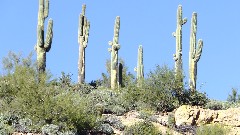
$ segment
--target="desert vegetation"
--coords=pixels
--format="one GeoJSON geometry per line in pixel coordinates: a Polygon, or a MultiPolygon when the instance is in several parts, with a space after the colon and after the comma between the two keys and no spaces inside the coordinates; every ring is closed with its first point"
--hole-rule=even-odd
{"type": "MultiPolygon", "coordinates": [[[[199,91],[196,86],[197,72],[197,63],[200,59],[203,47],[203,40],[199,39],[198,46],[196,42],[197,24],[197,12],[192,13],[190,42],[189,61],[189,83],[184,82],[184,76],[182,66],[182,27],[187,22],[187,18],[182,18],[183,11],[180,4],[177,9],[177,27],[173,35],[176,39],[176,54],[174,54],[175,67],[171,68],[166,65],[157,65],[149,72],[144,72],[144,63],[143,46],[139,45],[137,65],[135,69],[137,76],[129,72],[124,60],[117,55],[120,50],[119,35],[120,27],[120,17],[117,16],[115,22],[113,40],[109,41],[111,57],[105,63],[107,73],[102,73],[101,79],[96,79],[89,83],[85,82],[85,50],[87,46],[90,26],[90,22],[85,15],[86,9],[86,5],[82,5],[82,12],[79,17],[78,41],[79,45],[79,56],[78,67],[79,71],[77,83],[71,80],[72,75],[67,73],[62,72],[60,77],[54,78],[50,71],[46,70],[46,52],[50,52],[53,35],[53,20],[49,19],[46,37],[44,40],[44,21],[48,17],[49,7],[49,0],[39,0],[39,5],[37,33],[37,42],[36,46],[37,60],[32,57],[34,52],[30,53],[28,57],[23,57],[19,53],[9,52],[8,56],[2,58],[3,73],[0,77],[0,134],[7,135],[15,132],[28,133],[38,133],[46,135],[110,134],[114,134],[113,128],[120,130],[122,134],[131,135],[146,134],[157,135],[166,133],[158,129],[153,123],[157,121],[156,115],[161,115],[168,114],[168,123],[160,123],[164,126],[172,130],[179,131],[179,127],[175,126],[175,120],[173,114],[176,109],[182,105],[200,106],[212,110],[223,110],[232,107],[238,107],[240,99],[236,89],[233,89],[226,102],[212,100],[207,97],[207,94],[199,91]],[[139,119],[144,120],[128,126],[122,123],[116,118],[134,110],[139,112],[139,119]]],[[[203,125],[198,127],[190,127],[194,134],[227,134],[228,128],[223,128],[219,125],[213,125],[207,126],[203,125]]]]}

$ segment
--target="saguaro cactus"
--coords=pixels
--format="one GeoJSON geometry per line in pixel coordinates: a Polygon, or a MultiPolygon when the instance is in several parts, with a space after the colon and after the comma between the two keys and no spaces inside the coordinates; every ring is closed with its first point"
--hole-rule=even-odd
{"type": "Polygon", "coordinates": [[[79,84],[83,84],[85,81],[85,50],[87,46],[88,40],[89,35],[90,23],[85,16],[85,12],[86,6],[85,4],[83,5],[82,6],[82,12],[79,17],[79,24],[78,35],[79,51],[78,69],[78,80],[79,84]]]}
{"type": "Polygon", "coordinates": [[[182,25],[183,25],[187,22],[187,18],[182,19],[182,7],[183,6],[179,5],[177,11],[177,25],[176,32],[173,33],[173,35],[176,39],[176,54],[173,55],[175,62],[175,69],[176,77],[180,77],[180,80],[182,80],[182,25]]]}
{"type": "Polygon", "coordinates": [[[52,41],[53,35],[53,20],[51,19],[49,19],[48,24],[47,33],[45,41],[44,40],[44,22],[47,17],[48,17],[49,9],[49,0],[39,0],[39,6],[38,17],[37,34],[37,44],[35,48],[37,53],[37,61],[38,69],[39,73],[43,73],[45,71],[46,65],[46,52],[49,52],[51,48],[52,41]]]}
{"type": "Polygon", "coordinates": [[[113,41],[109,41],[109,45],[112,47],[108,49],[111,54],[111,88],[113,89],[117,88],[118,84],[117,86],[117,76],[118,60],[118,51],[120,48],[120,44],[118,43],[119,39],[120,22],[120,18],[121,17],[117,16],[115,21],[114,30],[114,34],[113,41]]]}
{"type": "Polygon", "coordinates": [[[197,63],[199,60],[201,56],[202,52],[203,44],[203,42],[200,38],[198,41],[198,46],[196,46],[196,41],[197,25],[197,14],[195,11],[192,15],[191,24],[190,43],[189,60],[189,82],[190,88],[192,92],[195,92],[196,88],[197,71],[197,63]]]}
{"type": "Polygon", "coordinates": [[[142,86],[142,82],[144,78],[144,72],[143,57],[143,49],[142,45],[139,45],[138,52],[138,57],[137,68],[136,66],[135,70],[137,73],[137,86],[140,86],[138,87],[142,86]]]}

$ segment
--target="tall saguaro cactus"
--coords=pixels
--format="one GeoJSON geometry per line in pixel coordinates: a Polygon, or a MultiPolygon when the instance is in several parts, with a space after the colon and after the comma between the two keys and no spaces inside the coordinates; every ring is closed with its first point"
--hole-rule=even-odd
{"type": "Polygon", "coordinates": [[[49,19],[48,24],[46,39],[44,41],[44,22],[47,17],[48,17],[49,9],[49,0],[39,0],[39,6],[38,17],[37,34],[37,44],[35,50],[36,48],[37,56],[37,61],[38,69],[39,73],[41,73],[45,72],[46,64],[46,52],[49,52],[51,48],[52,41],[53,35],[53,20],[51,19],[49,19]]]}
{"type": "Polygon", "coordinates": [[[177,11],[177,25],[176,32],[173,33],[173,35],[176,39],[176,54],[172,55],[174,56],[175,64],[175,69],[176,77],[180,77],[181,81],[182,79],[182,26],[187,22],[187,18],[182,19],[182,7],[183,6],[179,5],[177,11]]]}
{"type": "Polygon", "coordinates": [[[113,41],[109,41],[109,45],[112,47],[108,49],[111,54],[111,89],[116,89],[118,85],[117,84],[117,76],[118,60],[118,50],[120,49],[119,38],[120,22],[120,18],[121,17],[117,16],[115,21],[114,30],[114,34],[113,41]]]}
{"type": "Polygon", "coordinates": [[[85,81],[85,50],[87,46],[88,40],[89,35],[90,23],[85,16],[85,12],[86,6],[85,4],[83,5],[82,6],[82,12],[79,17],[79,24],[78,35],[79,51],[78,69],[78,80],[79,84],[83,84],[85,81]]]}
{"type": "Polygon", "coordinates": [[[191,91],[191,92],[195,92],[196,88],[197,71],[197,62],[198,62],[200,58],[202,53],[203,43],[202,39],[199,39],[198,42],[198,46],[196,46],[196,41],[197,25],[197,14],[195,11],[192,15],[191,24],[190,43],[189,60],[189,83],[191,91]]]}
{"type": "Polygon", "coordinates": [[[143,57],[143,49],[142,45],[139,45],[138,52],[138,57],[137,68],[136,66],[135,70],[137,73],[137,86],[140,87],[142,86],[142,82],[144,78],[144,72],[143,57]]]}

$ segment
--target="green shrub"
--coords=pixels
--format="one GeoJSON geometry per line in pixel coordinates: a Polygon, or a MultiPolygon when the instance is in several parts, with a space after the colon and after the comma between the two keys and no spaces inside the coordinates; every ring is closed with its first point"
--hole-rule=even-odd
{"type": "Polygon", "coordinates": [[[96,112],[99,112],[98,108],[100,104],[102,109],[103,107],[105,113],[113,113],[119,115],[120,115],[126,112],[125,106],[123,105],[124,99],[121,98],[121,93],[120,93],[116,91],[109,90],[97,89],[98,90],[94,90],[88,94],[84,95],[86,96],[86,100],[88,101],[88,105],[86,106],[90,107],[87,109],[90,111],[96,112]]]}
{"type": "Polygon", "coordinates": [[[107,123],[111,125],[113,127],[121,131],[123,131],[125,127],[125,125],[123,125],[121,121],[117,116],[113,115],[111,115],[103,117],[102,123],[107,123]]]}
{"type": "Polygon", "coordinates": [[[12,122],[13,122],[10,116],[9,115],[5,115],[1,113],[0,116],[0,133],[1,135],[5,135],[13,133],[14,129],[13,130],[12,122]]]}
{"type": "Polygon", "coordinates": [[[168,116],[168,126],[170,127],[174,127],[175,125],[175,121],[176,123],[175,118],[175,117],[173,113],[170,113],[168,116]]]}
{"type": "Polygon", "coordinates": [[[202,93],[198,91],[195,91],[195,93],[193,93],[189,90],[185,90],[181,100],[182,100],[182,103],[185,104],[196,106],[205,106],[209,101],[209,100],[206,95],[206,93],[202,93]]]}
{"type": "Polygon", "coordinates": [[[240,107],[240,103],[238,102],[232,102],[224,101],[210,100],[205,106],[205,108],[213,110],[225,110],[231,108],[236,108],[240,107]]]}
{"type": "Polygon", "coordinates": [[[0,78],[0,97],[1,105],[0,112],[4,113],[7,112],[16,115],[20,118],[25,119],[30,119],[32,122],[32,130],[40,132],[42,126],[48,124],[61,125],[61,130],[68,130],[77,129],[78,131],[85,130],[89,130],[95,126],[94,124],[96,120],[95,115],[88,108],[88,100],[84,97],[80,95],[77,91],[73,91],[69,80],[70,76],[63,76],[59,83],[61,85],[57,85],[50,80],[51,76],[47,72],[43,74],[38,74],[36,69],[36,65],[31,62],[30,58],[27,60],[20,58],[13,54],[12,53],[9,57],[4,59],[4,64],[3,64],[6,69],[7,73],[0,78]]]}
{"type": "Polygon", "coordinates": [[[125,135],[160,135],[162,134],[152,123],[145,121],[141,122],[140,122],[133,125],[129,127],[128,126],[124,132],[125,135]]]}
{"type": "Polygon", "coordinates": [[[215,100],[210,100],[205,106],[205,108],[213,110],[223,110],[224,108],[224,102],[215,100]]]}
{"type": "Polygon", "coordinates": [[[124,99],[130,104],[131,104],[130,108],[140,110],[144,108],[148,108],[149,110],[160,111],[171,111],[177,107],[179,105],[177,97],[174,95],[175,87],[175,79],[173,70],[171,70],[165,66],[163,67],[157,66],[155,70],[150,72],[147,77],[144,81],[142,87],[136,87],[136,85],[132,85],[123,90],[124,99]]]}
{"type": "Polygon", "coordinates": [[[197,135],[226,135],[228,132],[230,130],[222,125],[217,124],[213,124],[211,125],[205,125],[198,127],[196,131],[197,135]]]}

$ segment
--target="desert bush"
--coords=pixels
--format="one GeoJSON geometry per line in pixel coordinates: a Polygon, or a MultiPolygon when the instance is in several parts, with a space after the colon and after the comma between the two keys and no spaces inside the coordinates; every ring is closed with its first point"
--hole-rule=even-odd
{"type": "Polygon", "coordinates": [[[185,104],[194,105],[198,105],[202,106],[206,104],[208,101],[208,99],[205,93],[202,93],[197,91],[193,93],[189,90],[184,88],[185,86],[179,82],[179,79],[175,77],[175,72],[171,69],[166,66],[157,66],[155,67],[157,68],[150,72],[146,78],[143,82],[142,87],[136,87],[136,85],[131,85],[127,87],[127,88],[123,90],[124,99],[130,104],[131,104],[130,109],[135,109],[140,110],[144,109],[158,111],[162,112],[171,111],[173,110],[180,105],[185,104]]]}
{"type": "Polygon", "coordinates": [[[205,106],[205,108],[213,110],[222,110],[224,107],[223,103],[224,105],[224,102],[215,100],[210,100],[205,106]]]}
{"type": "Polygon", "coordinates": [[[5,135],[13,133],[14,129],[12,125],[13,123],[13,122],[10,115],[6,115],[1,113],[0,116],[0,134],[5,135]]]}
{"type": "Polygon", "coordinates": [[[140,110],[147,107],[149,110],[160,111],[170,111],[174,109],[178,104],[178,101],[176,97],[173,93],[175,89],[174,88],[175,81],[174,72],[165,66],[163,67],[157,66],[155,70],[150,72],[147,77],[143,82],[143,83],[142,87],[136,87],[136,85],[132,85],[126,88],[124,95],[126,97],[124,98],[128,103],[132,104],[132,108],[140,110]]]}
{"type": "Polygon", "coordinates": [[[198,127],[196,131],[197,135],[226,135],[228,132],[230,130],[222,125],[217,124],[213,124],[211,125],[205,125],[198,127]]]}
{"type": "Polygon", "coordinates": [[[33,62],[25,62],[30,60],[26,60],[19,58],[15,55],[11,54],[10,57],[4,59],[3,65],[6,69],[7,73],[0,78],[0,97],[2,104],[0,111],[3,112],[7,112],[18,116],[23,119],[30,119],[33,125],[32,130],[41,131],[41,127],[47,124],[62,125],[60,130],[68,130],[77,129],[78,131],[85,130],[89,130],[94,127],[95,119],[95,115],[90,111],[88,111],[87,100],[83,97],[76,91],[71,90],[69,76],[65,76],[59,83],[65,87],[59,87],[59,85],[54,85],[57,83],[52,83],[50,80],[51,75],[47,72],[42,74],[38,74],[35,64],[25,64],[28,63],[35,63],[33,62]],[[12,61],[12,57],[14,58],[12,61]]]}
{"type": "Polygon", "coordinates": [[[181,100],[182,104],[186,104],[196,106],[205,106],[209,101],[208,97],[207,97],[206,93],[202,93],[196,90],[193,94],[190,90],[184,90],[180,100],[181,100]]]}
{"type": "Polygon", "coordinates": [[[215,100],[210,100],[205,106],[205,108],[213,110],[225,110],[231,108],[236,108],[240,107],[240,103],[238,102],[221,101],[215,100]]]}
{"type": "Polygon", "coordinates": [[[168,116],[168,126],[170,127],[174,127],[175,125],[175,121],[176,123],[175,118],[175,117],[173,113],[170,113],[168,116]]]}
{"type": "Polygon", "coordinates": [[[124,132],[125,135],[148,135],[146,134],[151,135],[159,135],[163,134],[150,122],[144,121],[143,122],[139,122],[129,127],[128,126],[124,132]]]}
{"type": "Polygon", "coordinates": [[[24,119],[19,119],[18,122],[13,124],[14,126],[15,131],[24,133],[28,133],[34,130],[32,130],[32,124],[33,126],[32,120],[28,118],[22,118],[24,119]]]}
{"type": "Polygon", "coordinates": [[[108,90],[98,89],[97,90],[93,90],[93,91],[86,95],[86,99],[88,102],[88,106],[89,106],[88,110],[92,110],[94,112],[99,112],[99,105],[101,105],[101,108],[105,109],[102,111],[105,113],[111,113],[115,114],[120,115],[126,112],[127,111],[122,103],[124,99],[123,99],[120,97],[121,93],[117,91],[108,90]]]}
{"type": "Polygon", "coordinates": [[[157,110],[158,111],[171,111],[176,108],[179,104],[179,102],[177,96],[176,96],[179,90],[177,85],[178,85],[176,78],[175,80],[175,75],[174,71],[166,66],[160,67],[161,66],[156,66],[156,69],[150,72],[145,82],[145,86],[144,87],[147,92],[146,97],[144,98],[148,98],[149,101],[151,106],[155,107],[157,110]]]}
{"type": "Polygon", "coordinates": [[[105,123],[106,125],[106,123],[111,125],[113,127],[121,131],[123,131],[125,129],[125,125],[122,124],[122,123],[117,116],[113,115],[109,115],[111,116],[107,116],[103,117],[102,123],[105,123]]]}

